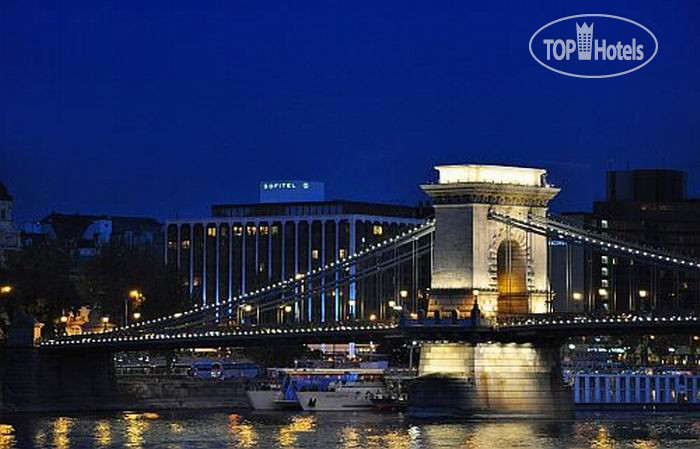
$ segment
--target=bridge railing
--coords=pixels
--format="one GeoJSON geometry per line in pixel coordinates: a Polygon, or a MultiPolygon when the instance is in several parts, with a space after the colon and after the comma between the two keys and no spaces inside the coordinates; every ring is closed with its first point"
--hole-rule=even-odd
{"type": "Polygon", "coordinates": [[[618,313],[610,314],[598,313],[594,314],[566,313],[539,314],[502,316],[497,319],[496,326],[500,328],[513,327],[588,324],[629,323],[653,323],[666,322],[697,321],[698,317],[694,313],[690,312],[683,314],[634,313],[629,312],[627,313],[618,313]]]}

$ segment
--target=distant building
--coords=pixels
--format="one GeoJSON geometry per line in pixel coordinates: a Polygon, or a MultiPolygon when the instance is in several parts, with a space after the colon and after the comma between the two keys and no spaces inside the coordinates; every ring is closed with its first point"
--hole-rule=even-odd
{"type": "MultiPolygon", "coordinates": [[[[700,310],[700,289],[698,275],[660,265],[651,265],[646,262],[630,260],[599,249],[585,249],[573,243],[558,247],[552,245],[552,286],[556,293],[555,304],[567,305],[569,311],[578,308],[592,311],[615,310],[619,311],[638,310],[700,310]]],[[[700,260],[700,199],[688,197],[686,186],[686,173],[675,170],[626,170],[607,172],[606,200],[593,202],[593,213],[564,214],[587,227],[608,235],[662,249],[700,260]]]]}
{"type": "Polygon", "coordinates": [[[25,240],[27,244],[31,244],[39,239],[56,243],[71,251],[73,255],[82,258],[89,258],[98,255],[101,248],[110,245],[145,251],[161,251],[162,245],[162,225],[154,219],[150,218],[52,213],[38,222],[25,226],[25,240]]]}
{"type": "Polygon", "coordinates": [[[13,198],[3,183],[0,181],[0,267],[6,265],[9,253],[18,251],[21,248],[19,234],[14,222],[13,211],[13,198]]]}
{"type": "MultiPolygon", "coordinates": [[[[191,294],[205,304],[214,304],[278,281],[284,280],[323,266],[422,223],[432,210],[406,206],[344,201],[283,201],[273,203],[213,205],[211,216],[191,219],[175,219],[166,221],[166,242],[165,259],[168,264],[178,267],[191,294]]],[[[362,293],[344,288],[332,299],[330,294],[319,300],[323,305],[314,305],[303,312],[315,320],[342,319],[350,315],[377,313],[379,306],[368,304],[364,310],[355,310],[355,298],[362,293]]],[[[429,286],[429,273],[423,278],[429,286]]],[[[261,194],[261,199],[271,199],[261,194]]]]}

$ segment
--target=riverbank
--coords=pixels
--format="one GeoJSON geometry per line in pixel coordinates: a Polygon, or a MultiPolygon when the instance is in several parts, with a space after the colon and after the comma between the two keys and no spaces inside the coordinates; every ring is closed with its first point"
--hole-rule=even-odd
{"type": "Polygon", "coordinates": [[[58,412],[115,411],[128,410],[203,410],[226,409],[249,409],[249,404],[245,391],[246,380],[231,379],[223,381],[198,379],[185,377],[147,376],[117,377],[112,393],[95,398],[87,395],[61,395],[59,391],[52,399],[28,404],[17,403],[7,400],[0,402],[0,413],[35,413],[58,412]]]}

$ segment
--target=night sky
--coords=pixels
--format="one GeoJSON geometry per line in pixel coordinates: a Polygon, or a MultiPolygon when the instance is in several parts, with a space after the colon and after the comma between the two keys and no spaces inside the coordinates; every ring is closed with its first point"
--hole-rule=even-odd
{"type": "Polygon", "coordinates": [[[551,181],[564,188],[554,205],[555,210],[586,210],[604,193],[604,171],[610,169],[662,167],[688,169],[690,191],[700,193],[700,25],[700,4],[696,1],[503,1],[499,2],[353,1],[133,1],[99,2],[59,0],[54,2],[0,1],[0,178],[14,194],[18,223],[38,218],[52,211],[153,216],[160,219],[207,214],[210,203],[256,201],[259,180],[306,179],[325,181],[328,198],[413,203],[424,198],[417,185],[436,178],[431,166],[441,163],[504,163],[548,168],[551,181]],[[527,47],[531,35],[541,26],[557,18],[580,13],[603,13],[624,16],[651,28],[659,40],[659,53],[651,63],[630,75],[604,80],[574,79],[548,71],[533,60],[527,47]]]}

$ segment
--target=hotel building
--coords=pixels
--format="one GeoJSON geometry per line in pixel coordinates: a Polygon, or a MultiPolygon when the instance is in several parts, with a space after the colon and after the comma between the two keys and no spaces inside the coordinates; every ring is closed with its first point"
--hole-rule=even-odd
{"type": "MultiPolygon", "coordinates": [[[[261,203],[212,205],[210,217],[191,219],[174,219],[166,222],[165,245],[165,263],[177,267],[191,295],[202,304],[215,304],[279,281],[295,277],[357,252],[363,248],[387,239],[424,222],[431,210],[414,207],[347,201],[323,201],[323,184],[301,181],[261,182],[261,203]]],[[[347,287],[332,290],[318,296],[302,313],[309,319],[319,321],[344,319],[350,316],[362,319],[374,314],[380,316],[383,310],[380,283],[400,282],[407,276],[398,272],[393,280],[367,279],[347,287]],[[361,306],[355,307],[356,300],[367,297],[361,306]],[[371,282],[375,292],[380,288],[377,294],[369,294],[371,282]]],[[[429,282],[429,273],[422,277],[425,283],[406,285],[407,295],[412,298],[423,297],[429,282]]]]}

